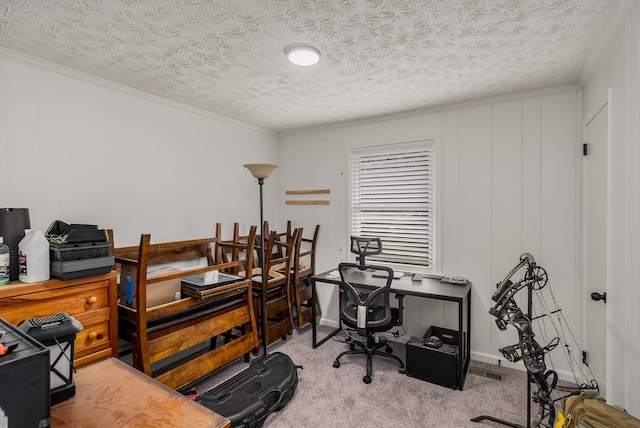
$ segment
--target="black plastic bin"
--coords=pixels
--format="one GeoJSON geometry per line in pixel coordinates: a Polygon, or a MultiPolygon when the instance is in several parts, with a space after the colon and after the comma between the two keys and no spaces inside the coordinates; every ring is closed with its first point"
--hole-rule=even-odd
{"type": "Polygon", "coordinates": [[[406,369],[407,375],[426,381],[443,386],[455,389],[461,384],[461,379],[457,378],[458,359],[460,358],[460,347],[458,343],[458,331],[443,328],[439,327],[431,326],[425,335],[421,338],[412,337],[406,346],[406,369]],[[435,346],[427,340],[433,336],[437,337],[441,342],[440,346],[435,346]]]}

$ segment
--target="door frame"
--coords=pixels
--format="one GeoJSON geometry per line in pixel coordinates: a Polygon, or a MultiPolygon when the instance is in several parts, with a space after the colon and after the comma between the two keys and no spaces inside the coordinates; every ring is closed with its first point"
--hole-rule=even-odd
{"type": "MultiPolygon", "coordinates": [[[[606,169],[606,225],[605,254],[606,252],[605,266],[606,272],[604,290],[609,296],[612,291],[611,287],[612,281],[611,241],[612,231],[611,217],[612,205],[611,197],[612,165],[612,88],[608,88],[607,99],[602,102],[594,112],[585,118],[582,127],[582,138],[583,144],[587,144],[587,127],[590,122],[597,117],[603,109],[607,108],[607,126],[606,149],[607,154],[606,169]]],[[[583,156],[582,169],[582,185],[581,220],[583,237],[581,247],[582,272],[581,279],[581,312],[582,326],[581,341],[584,346],[588,332],[586,320],[588,316],[588,306],[591,302],[590,294],[591,290],[587,290],[586,267],[585,257],[586,253],[586,223],[585,219],[586,177],[587,172],[585,166],[586,160],[583,156]]],[[[604,346],[605,366],[605,379],[604,390],[611,392],[613,387],[612,382],[614,368],[612,364],[613,360],[612,339],[610,334],[612,321],[612,312],[610,307],[605,306],[605,342],[604,346]]]]}

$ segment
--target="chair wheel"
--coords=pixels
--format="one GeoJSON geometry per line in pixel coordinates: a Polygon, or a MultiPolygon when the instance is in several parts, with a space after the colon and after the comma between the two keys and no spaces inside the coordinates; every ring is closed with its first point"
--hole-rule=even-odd
{"type": "Polygon", "coordinates": [[[402,374],[406,374],[406,368],[404,367],[400,367],[399,369],[399,373],[402,374]]]}
{"type": "Polygon", "coordinates": [[[363,382],[366,384],[370,384],[371,382],[371,377],[367,375],[366,374],[363,378],[363,382]]]}
{"type": "Polygon", "coordinates": [[[385,349],[386,352],[390,354],[394,351],[393,350],[390,346],[387,346],[385,349]]]}
{"type": "Polygon", "coordinates": [[[337,359],[336,361],[334,361],[333,366],[334,368],[338,368],[340,367],[340,363],[337,359]]]}

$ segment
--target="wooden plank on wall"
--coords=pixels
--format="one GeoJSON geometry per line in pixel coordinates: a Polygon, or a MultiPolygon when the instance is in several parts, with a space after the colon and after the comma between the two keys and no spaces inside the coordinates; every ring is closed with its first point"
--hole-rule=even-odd
{"type": "Polygon", "coordinates": [[[290,195],[296,195],[315,194],[328,194],[330,193],[330,189],[306,189],[304,190],[286,190],[285,194],[290,195]]]}
{"type": "Polygon", "coordinates": [[[329,200],[286,200],[286,205],[329,205],[329,200]]]}

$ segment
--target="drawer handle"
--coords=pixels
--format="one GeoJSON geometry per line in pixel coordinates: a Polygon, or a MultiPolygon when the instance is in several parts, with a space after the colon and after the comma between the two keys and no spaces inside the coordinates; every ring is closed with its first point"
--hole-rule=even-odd
{"type": "Polygon", "coordinates": [[[90,306],[91,305],[95,304],[98,300],[96,296],[92,296],[88,298],[87,297],[87,302],[90,306]]]}
{"type": "Polygon", "coordinates": [[[93,341],[94,340],[99,339],[99,340],[103,338],[103,335],[94,331],[92,331],[88,336],[89,340],[93,341]]]}

